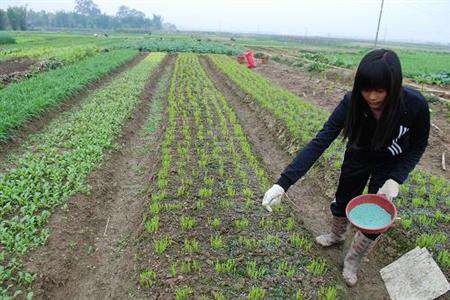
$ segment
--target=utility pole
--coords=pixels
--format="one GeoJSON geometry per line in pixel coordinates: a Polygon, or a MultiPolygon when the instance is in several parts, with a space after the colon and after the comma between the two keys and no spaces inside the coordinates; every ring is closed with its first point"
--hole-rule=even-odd
{"type": "Polygon", "coordinates": [[[382,0],[381,3],[380,11],[379,15],[377,28],[375,40],[374,44],[374,48],[376,48],[377,47],[378,37],[380,25],[382,13],[383,8],[384,0],[382,0]]]}

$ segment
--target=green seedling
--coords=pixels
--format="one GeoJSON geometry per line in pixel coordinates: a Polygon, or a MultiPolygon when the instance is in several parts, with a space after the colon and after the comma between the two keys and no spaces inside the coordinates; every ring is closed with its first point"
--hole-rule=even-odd
{"type": "Polygon", "coordinates": [[[252,261],[247,262],[246,267],[246,272],[248,277],[253,280],[256,280],[261,278],[264,277],[267,272],[267,268],[261,267],[258,268],[256,264],[256,261],[252,260],[252,261]]]}
{"type": "Polygon", "coordinates": [[[223,165],[221,165],[218,170],[218,173],[220,177],[224,177],[225,173],[225,169],[223,165]]]}
{"type": "Polygon", "coordinates": [[[164,203],[163,205],[163,209],[166,211],[174,211],[181,210],[183,208],[183,204],[178,202],[174,202],[176,203],[164,203]]]}
{"type": "Polygon", "coordinates": [[[192,261],[183,261],[181,264],[181,272],[185,274],[189,274],[190,273],[198,270],[199,266],[196,260],[192,261]]]}
{"type": "Polygon", "coordinates": [[[294,299],[297,300],[303,300],[303,293],[301,289],[298,289],[295,294],[294,299]]]}
{"type": "Polygon", "coordinates": [[[401,220],[402,227],[406,230],[408,230],[412,227],[413,221],[414,220],[407,218],[405,218],[401,220]]]}
{"type": "Polygon", "coordinates": [[[249,188],[248,189],[247,187],[242,190],[242,195],[247,198],[252,198],[254,195],[253,191],[249,188]]]}
{"type": "Polygon", "coordinates": [[[279,248],[281,245],[281,239],[280,237],[269,234],[265,237],[264,241],[266,245],[270,247],[279,248]]]}
{"type": "Polygon", "coordinates": [[[248,210],[252,209],[254,205],[254,201],[250,199],[246,199],[245,203],[244,204],[246,209],[248,210]]]}
{"type": "Polygon", "coordinates": [[[215,181],[213,177],[205,177],[204,180],[205,185],[212,186],[213,186],[215,181]]]}
{"type": "Polygon", "coordinates": [[[234,187],[228,186],[227,189],[227,196],[231,198],[234,198],[236,195],[236,191],[234,187]]]}
{"type": "Polygon", "coordinates": [[[290,216],[287,220],[287,222],[285,228],[286,231],[292,231],[294,228],[295,224],[295,220],[291,217],[290,216]]]}
{"type": "Polygon", "coordinates": [[[224,248],[224,244],[221,236],[219,235],[215,235],[217,236],[212,236],[210,242],[213,249],[220,249],[224,248]]]}
{"type": "Polygon", "coordinates": [[[431,208],[436,208],[436,205],[437,201],[435,196],[433,195],[429,195],[428,206],[433,207],[431,208]]]}
{"type": "Polygon", "coordinates": [[[203,200],[198,200],[195,205],[196,209],[198,210],[202,210],[205,206],[205,201],[203,200]]]}
{"type": "Polygon", "coordinates": [[[296,269],[291,267],[287,270],[286,274],[287,278],[292,278],[294,277],[296,273],[296,269]]]}
{"type": "Polygon", "coordinates": [[[287,271],[289,266],[287,261],[283,260],[278,264],[277,270],[280,275],[284,273],[286,271],[287,271]]]}
{"type": "Polygon", "coordinates": [[[194,228],[197,223],[196,219],[192,217],[186,216],[182,216],[180,222],[181,229],[185,231],[194,228]]]}
{"type": "Polygon", "coordinates": [[[160,239],[154,241],[154,249],[157,254],[162,254],[168,247],[172,242],[172,240],[168,237],[164,237],[160,239]]]}
{"type": "Polygon", "coordinates": [[[422,198],[420,198],[416,197],[412,199],[412,203],[414,207],[418,207],[423,206],[424,202],[422,198]]]}
{"type": "Polygon", "coordinates": [[[434,218],[437,222],[438,221],[442,220],[444,216],[442,212],[443,211],[437,210],[435,213],[434,218]]]}
{"type": "Polygon", "coordinates": [[[448,269],[450,266],[450,255],[448,251],[449,250],[444,249],[439,251],[437,259],[438,263],[444,268],[448,270],[448,269]]]}
{"type": "Polygon", "coordinates": [[[445,243],[447,239],[447,235],[444,232],[440,232],[436,234],[430,234],[424,233],[419,236],[416,241],[416,244],[420,247],[425,247],[431,250],[433,249],[436,244],[441,244],[445,243]]]}
{"type": "Polygon", "coordinates": [[[434,226],[436,221],[435,220],[434,218],[431,218],[424,214],[420,215],[419,214],[418,219],[419,223],[426,226],[434,226]]]}
{"type": "Polygon", "coordinates": [[[153,194],[152,194],[151,198],[152,202],[156,202],[164,200],[166,196],[166,193],[164,191],[160,191],[160,192],[153,194]]]}
{"type": "Polygon", "coordinates": [[[177,262],[173,262],[170,267],[170,273],[172,278],[176,277],[177,273],[177,262]]]}
{"type": "Polygon", "coordinates": [[[306,267],[308,271],[312,274],[316,276],[320,276],[324,274],[325,273],[327,269],[326,262],[324,259],[318,258],[319,259],[314,258],[306,267]]]}
{"type": "Polygon", "coordinates": [[[213,190],[209,188],[201,188],[199,191],[199,196],[203,198],[207,198],[212,196],[213,192],[213,190]]]}
{"type": "Polygon", "coordinates": [[[149,270],[144,270],[144,271],[140,273],[139,281],[142,287],[143,286],[149,288],[153,286],[156,280],[156,272],[152,270],[148,269],[149,270]]]}
{"type": "Polygon", "coordinates": [[[200,245],[198,241],[194,238],[192,240],[186,239],[185,238],[183,247],[185,251],[189,254],[196,253],[200,251],[200,245]]]}
{"type": "Polygon", "coordinates": [[[228,259],[224,261],[219,261],[218,259],[215,263],[215,271],[218,273],[234,273],[236,270],[236,261],[233,259],[228,259]]]}
{"type": "Polygon", "coordinates": [[[178,187],[176,192],[176,196],[179,197],[183,197],[188,195],[188,188],[184,185],[182,185],[178,187]]]}
{"type": "Polygon", "coordinates": [[[150,205],[149,210],[152,215],[156,215],[158,214],[160,210],[160,206],[158,202],[152,202],[150,205]]]}
{"type": "Polygon", "coordinates": [[[306,251],[310,251],[312,247],[312,242],[308,239],[295,233],[290,236],[289,240],[292,245],[297,248],[301,248],[306,251]]]}
{"type": "Polygon", "coordinates": [[[260,247],[262,242],[261,241],[254,238],[249,238],[244,236],[240,236],[239,238],[239,242],[248,250],[254,250],[260,247]]]}
{"type": "Polygon", "coordinates": [[[188,287],[185,287],[181,288],[177,288],[175,292],[175,299],[178,300],[187,300],[190,295],[194,292],[192,288],[188,287]]]}
{"type": "Polygon", "coordinates": [[[248,300],[261,300],[265,298],[266,294],[266,290],[260,287],[252,287],[250,291],[248,296],[248,300]]]}
{"type": "Polygon", "coordinates": [[[273,222],[274,222],[272,218],[267,218],[263,216],[262,216],[259,223],[260,227],[265,228],[272,228],[273,226],[273,222]]]}
{"type": "Polygon", "coordinates": [[[321,287],[319,290],[318,294],[318,298],[320,299],[327,300],[335,300],[337,296],[337,289],[334,287],[321,287]]]}
{"type": "Polygon", "coordinates": [[[168,184],[168,180],[166,179],[158,179],[157,181],[157,185],[160,190],[166,188],[168,184]]]}
{"type": "Polygon", "coordinates": [[[208,217],[208,224],[211,224],[209,225],[215,228],[217,228],[221,226],[222,222],[220,218],[216,218],[212,219],[213,218],[208,217]]]}
{"type": "Polygon", "coordinates": [[[240,230],[244,230],[244,229],[248,228],[249,224],[249,220],[245,218],[241,218],[243,219],[239,219],[235,220],[234,224],[236,229],[240,230]]]}
{"type": "Polygon", "coordinates": [[[147,232],[152,233],[156,232],[159,228],[159,217],[157,216],[155,216],[148,220],[145,222],[145,228],[147,232]]]}

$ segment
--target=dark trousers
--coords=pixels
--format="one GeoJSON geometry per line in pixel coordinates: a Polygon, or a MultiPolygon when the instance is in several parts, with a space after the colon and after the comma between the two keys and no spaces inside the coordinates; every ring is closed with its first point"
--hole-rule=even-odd
{"type": "MultiPolygon", "coordinates": [[[[347,149],[341,169],[338,187],[335,196],[335,202],[332,202],[330,206],[332,214],[335,216],[340,217],[346,216],[345,211],[347,205],[351,199],[362,194],[366,185],[370,178],[368,193],[376,194],[383,184],[389,179],[389,175],[397,160],[389,157],[376,155],[370,152],[358,150],[353,150],[347,149]]],[[[379,234],[364,234],[363,234],[374,241],[379,234]]]]}

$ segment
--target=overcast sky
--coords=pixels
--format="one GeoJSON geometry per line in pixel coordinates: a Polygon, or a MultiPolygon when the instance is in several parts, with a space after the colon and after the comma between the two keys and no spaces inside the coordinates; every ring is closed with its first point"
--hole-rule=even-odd
{"type": "MultiPolygon", "coordinates": [[[[149,15],[153,13],[162,15],[165,21],[175,24],[180,30],[210,30],[219,31],[272,33],[300,35],[313,35],[339,37],[374,38],[376,29],[381,0],[265,0],[211,0],[207,1],[195,0],[93,0],[102,11],[108,14],[115,14],[119,5],[125,5],[142,11],[149,15]]],[[[445,43],[450,43],[450,0],[385,0],[380,31],[380,40],[427,41],[445,43]]],[[[12,5],[25,5],[34,10],[42,9],[51,11],[62,10],[74,10],[74,0],[55,0],[51,1],[37,0],[0,0],[0,8],[5,8],[12,5]]]]}

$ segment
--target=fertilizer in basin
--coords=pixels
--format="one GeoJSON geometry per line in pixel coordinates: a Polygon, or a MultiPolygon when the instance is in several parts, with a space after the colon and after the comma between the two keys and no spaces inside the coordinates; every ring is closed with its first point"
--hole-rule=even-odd
{"type": "Polygon", "coordinates": [[[370,229],[381,228],[385,227],[389,225],[391,221],[391,215],[385,210],[381,207],[375,204],[368,203],[364,203],[353,208],[349,213],[348,217],[352,220],[355,225],[365,228],[370,229]]]}

